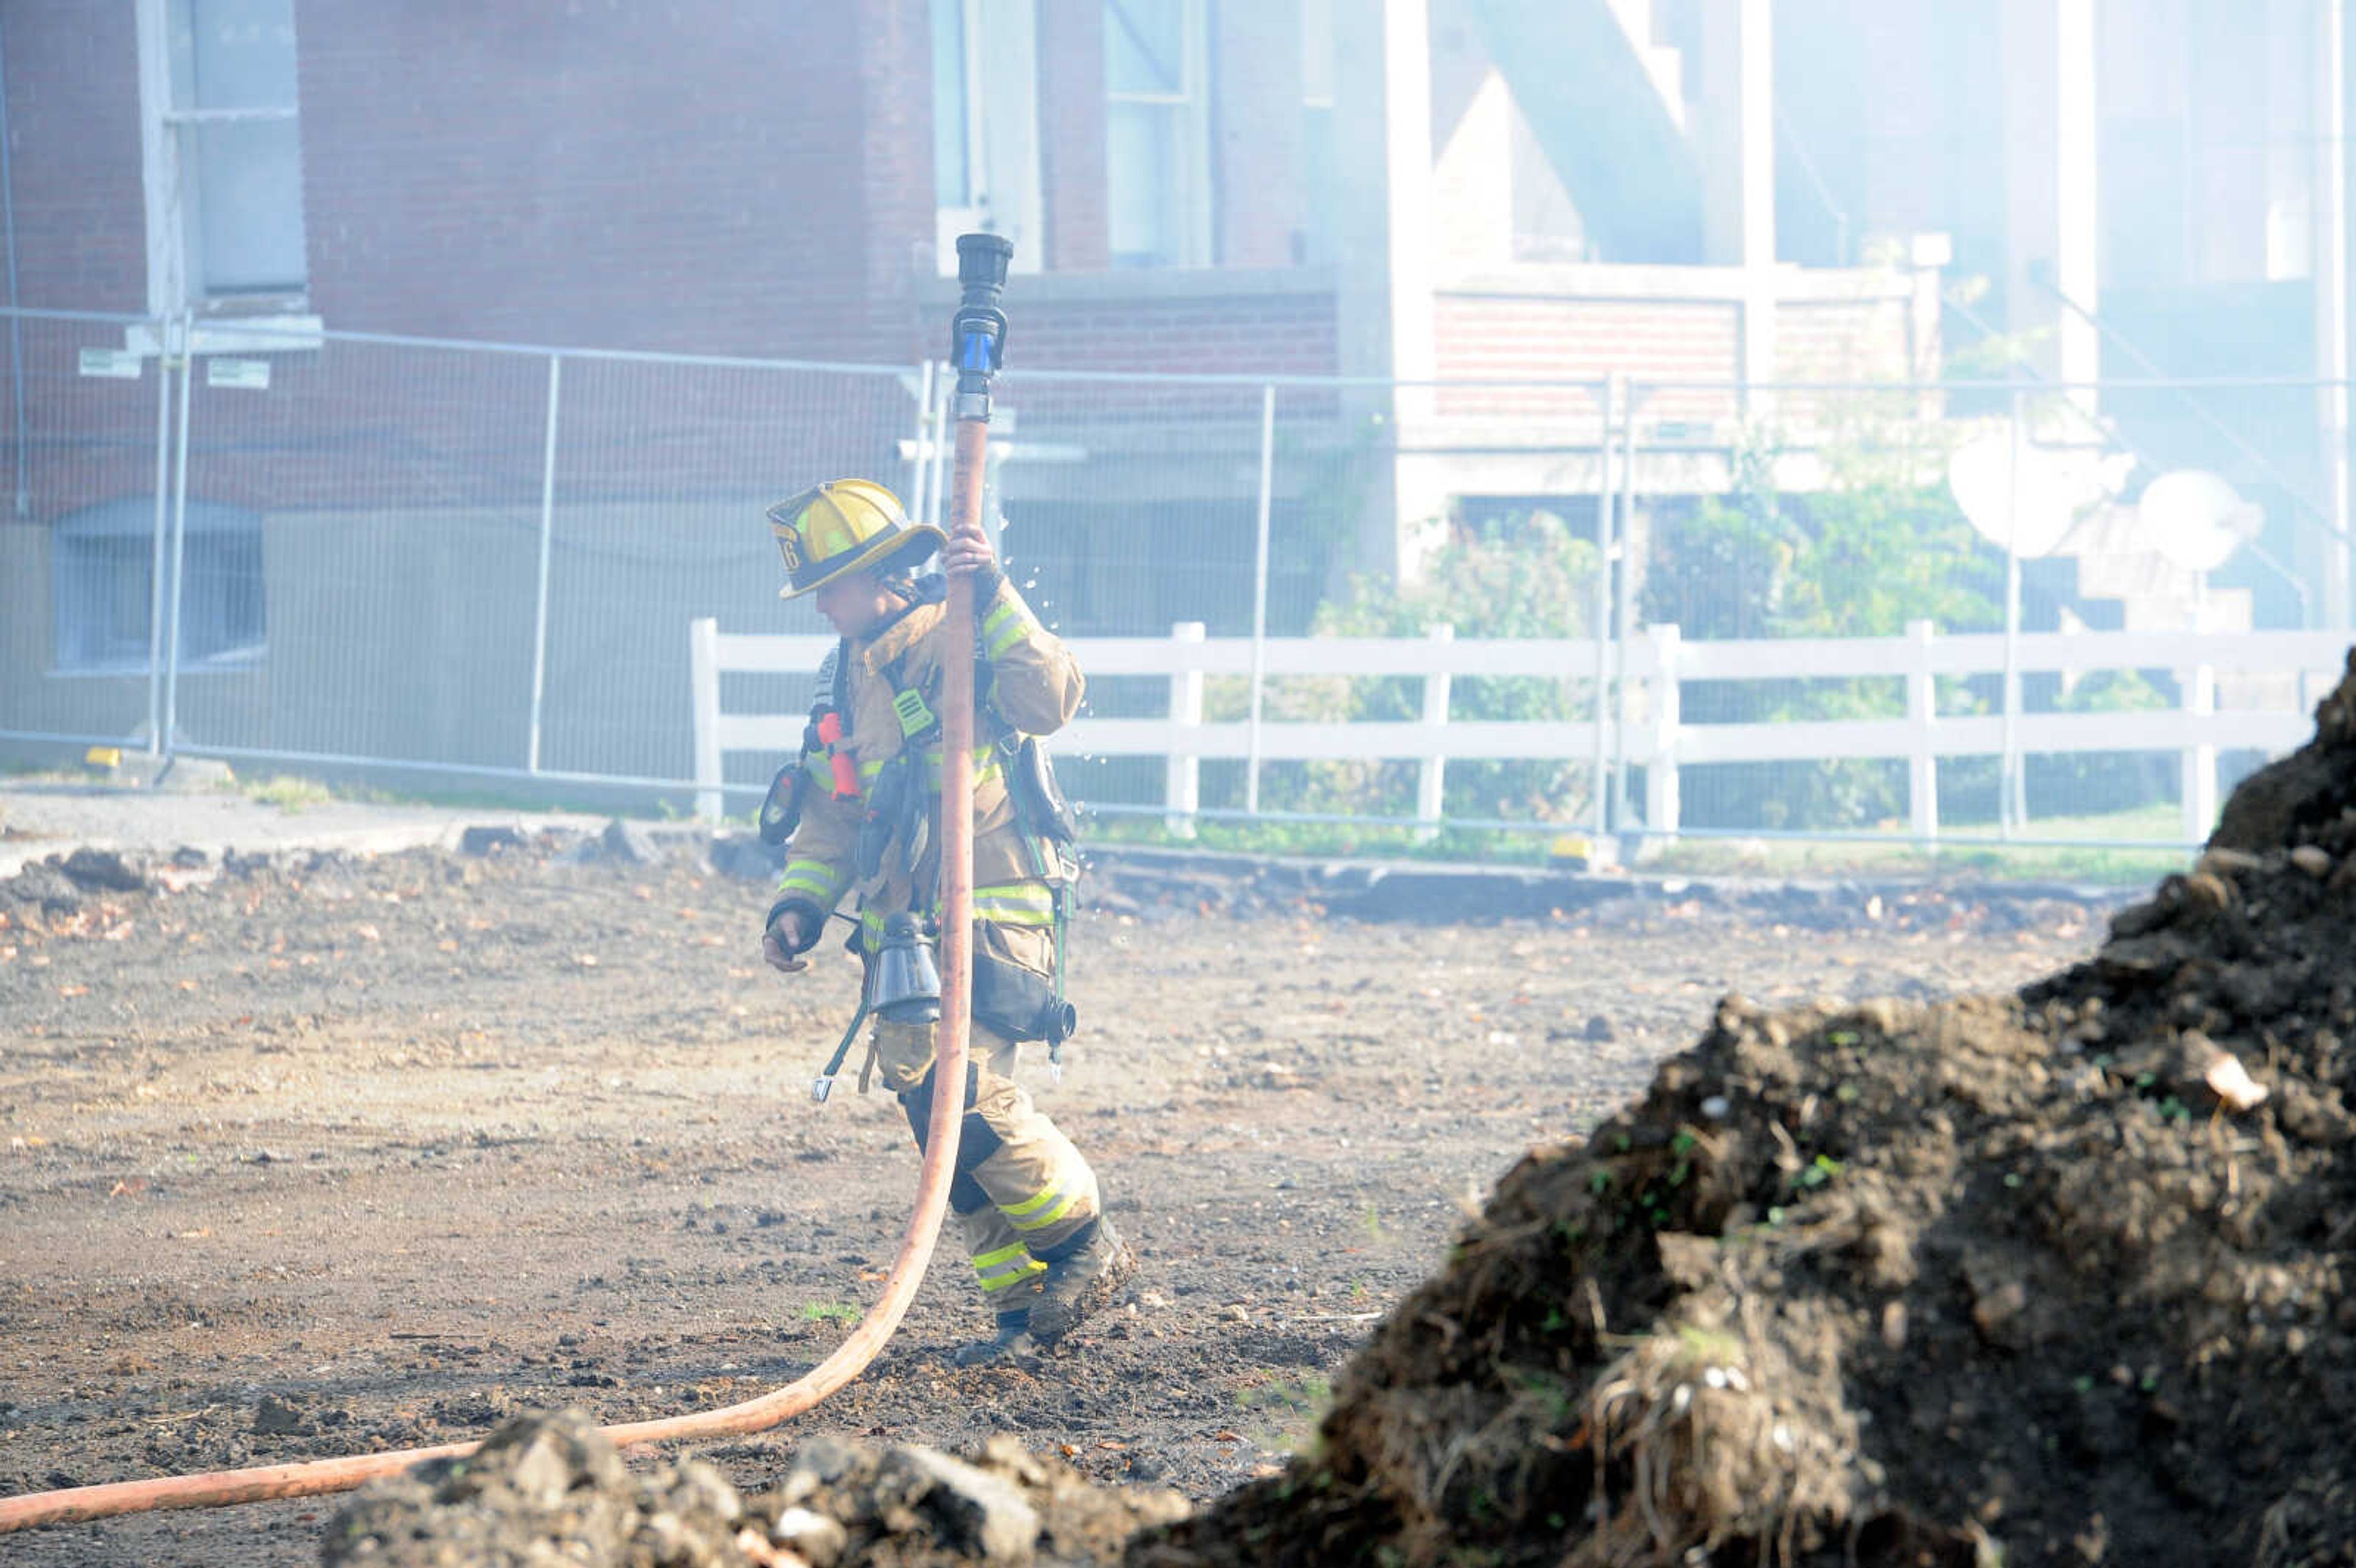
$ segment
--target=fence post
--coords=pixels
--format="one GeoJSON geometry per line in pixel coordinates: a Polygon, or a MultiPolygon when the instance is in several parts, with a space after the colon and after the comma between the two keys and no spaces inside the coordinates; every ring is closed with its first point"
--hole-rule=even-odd
{"type": "MultiPolygon", "coordinates": [[[[1205,679],[1198,659],[1186,652],[1186,645],[1201,645],[1205,638],[1206,627],[1202,622],[1183,622],[1173,624],[1173,654],[1169,701],[1169,718],[1173,725],[1187,730],[1198,730],[1203,721],[1205,679]]],[[[1166,828],[1174,836],[1192,838],[1196,831],[1195,814],[1199,809],[1200,758],[1194,737],[1182,735],[1173,741],[1173,749],[1167,759],[1165,783],[1166,828]]]]}
{"type": "Polygon", "coordinates": [[[2216,746],[2205,739],[2211,731],[2207,720],[2215,710],[2215,682],[2213,667],[2204,661],[2178,672],[2188,740],[2179,757],[2180,786],[2183,834],[2188,843],[2204,843],[2215,827],[2218,816],[2216,746]]]}
{"type": "Polygon", "coordinates": [[[935,362],[929,356],[918,366],[915,437],[912,447],[907,517],[921,523],[928,515],[928,485],[931,473],[930,443],[934,438],[931,419],[934,398],[935,362]]]}
{"type": "Polygon", "coordinates": [[[1935,681],[1931,670],[1930,655],[1936,630],[1932,620],[1910,620],[1905,630],[1910,645],[1906,678],[1907,715],[1911,728],[1909,805],[1911,835],[1927,843],[1938,837],[1937,758],[1933,741],[1936,715],[1935,681]]]}
{"type": "Polygon", "coordinates": [[[156,435],[155,524],[151,549],[148,720],[148,755],[158,756],[163,749],[163,681],[166,572],[166,568],[169,513],[168,494],[172,445],[172,379],[177,358],[184,377],[187,371],[184,355],[175,351],[172,321],[166,317],[155,324],[159,347],[157,357],[159,379],[156,435]]]}
{"type": "Polygon", "coordinates": [[[2008,840],[2025,826],[2027,816],[2023,767],[2018,742],[2018,720],[2021,699],[2019,660],[2022,592],[2019,545],[2025,439],[2023,394],[2017,389],[2011,393],[2008,428],[2007,505],[2005,550],[2006,571],[1998,814],[1999,837],[2008,840]]]}
{"type": "MultiPolygon", "coordinates": [[[[1446,754],[1443,741],[1435,739],[1432,750],[1422,757],[1419,772],[1416,837],[1426,841],[1437,836],[1443,808],[1446,754]]],[[[1422,722],[1428,727],[1444,727],[1448,721],[1452,677],[1444,670],[1433,669],[1423,677],[1422,722]]],[[[1426,635],[1431,644],[1442,646],[1453,644],[1455,627],[1448,623],[1430,626],[1426,635]]]]}
{"type": "MultiPolygon", "coordinates": [[[[16,248],[13,242],[13,178],[9,171],[7,138],[0,137],[0,196],[10,203],[6,219],[12,242],[8,244],[10,365],[13,393],[16,457],[15,478],[15,515],[20,517],[30,517],[28,470],[30,455],[26,392],[26,368],[22,336],[22,319],[14,309],[21,304],[16,272],[16,248]]],[[[5,72],[5,59],[0,59],[0,72],[5,72]]]]}
{"type": "Polygon", "coordinates": [[[1631,805],[1629,798],[1628,731],[1630,722],[1630,640],[1635,628],[1637,560],[1634,545],[1637,519],[1634,501],[1638,452],[1635,441],[1635,397],[1633,388],[1622,374],[1616,402],[1621,411],[1623,428],[1614,552],[1618,560],[1615,624],[1613,628],[1613,772],[1609,798],[1608,826],[1615,833],[1623,828],[1631,805]]]}
{"type": "Polygon", "coordinates": [[[1276,390],[1272,383],[1263,385],[1259,481],[1255,564],[1251,665],[1248,699],[1248,751],[1245,784],[1245,811],[1257,816],[1261,757],[1268,591],[1270,561],[1274,427],[1276,390]]]}
{"type": "Polygon", "coordinates": [[[1597,564],[1589,634],[1593,640],[1593,730],[1590,771],[1590,829],[1599,839],[1608,829],[1607,736],[1612,520],[1616,495],[1613,461],[1621,438],[1618,417],[1622,379],[1616,372],[1606,382],[1601,474],[1597,495],[1597,564]]]}
{"type": "Polygon", "coordinates": [[[178,728],[177,705],[185,586],[184,572],[189,434],[194,357],[192,319],[185,311],[178,319],[177,338],[181,372],[175,454],[168,575],[170,583],[164,642],[166,664],[162,699],[161,750],[165,755],[176,755],[178,728]]]}
{"type": "Polygon", "coordinates": [[[723,816],[723,765],[719,734],[720,696],[716,618],[703,617],[691,621],[691,669],[693,761],[693,775],[698,786],[696,807],[700,819],[716,825],[723,816]]]}
{"type": "Polygon", "coordinates": [[[1652,694],[1652,744],[1646,768],[1645,825],[1648,838],[1659,834],[1675,838],[1680,830],[1681,801],[1677,755],[1681,714],[1681,690],[1678,667],[1681,655],[1681,628],[1674,623],[1647,627],[1655,668],[1652,694]]]}
{"type": "Polygon", "coordinates": [[[533,773],[540,772],[549,618],[549,592],[562,361],[561,356],[552,355],[549,359],[542,481],[538,546],[536,605],[528,741],[527,771],[533,773]]]}
{"type": "Polygon", "coordinates": [[[935,401],[932,419],[932,475],[927,490],[929,515],[926,520],[937,528],[944,524],[947,494],[950,480],[950,450],[954,443],[949,435],[949,408],[955,379],[944,372],[937,372],[935,379],[935,401]]]}
{"type": "Polygon", "coordinates": [[[2351,626],[2351,539],[2350,404],[2348,203],[2346,21],[2344,0],[2329,0],[2315,7],[2308,38],[2313,56],[2317,157],[2311,223],[2316,237],[2310,270],[2316,283],[2316,374],[2319,383],[2319,446],[2323,470],[2327,531],[2320,550],[2324,586],[2321,624],[2340,631],[2351,626]]]}

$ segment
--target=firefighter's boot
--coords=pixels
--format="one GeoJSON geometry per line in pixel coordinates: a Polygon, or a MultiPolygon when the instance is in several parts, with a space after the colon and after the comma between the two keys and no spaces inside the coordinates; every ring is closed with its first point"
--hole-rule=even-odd
{"type": "Polygon", "coordinates": [[[1035,1357],[1038,1348],[1028,1333],[1030,1314],[1028,1307],[997,1314],[997,1328],[992,1337],[962,1345],[953,1354],[952,1360],[958,1367],[966,1368],[1012,1362],[1020,1364],[1035,1357]]]}
{"type": "Polygon", "coordinates": [[[1108,1303],[1136,1271],[1136,1261],[1107,1216],[1100,1215],[1052,1254],[1040,1256],[1047,1268],[1029,1313],[1027,1336],[1039,1345],[1052,1345],[1108,1303]]]}

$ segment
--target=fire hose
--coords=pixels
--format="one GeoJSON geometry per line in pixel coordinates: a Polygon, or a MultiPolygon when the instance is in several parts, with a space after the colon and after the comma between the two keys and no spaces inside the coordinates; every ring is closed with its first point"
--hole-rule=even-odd
{"type": "MultiPolygon", "coordinates": [[[[707,1412],[603,1426],[598,1430],[617,1446],[757,1433],[811,1409],[863,1371],[896,1330],[929,1264],[952,1180],[964,1109],[963,1095],[935,1093],[913,1211],[876,1304],[833,1353],[798,1381],[749,1401],[707,1412]]],[[[954,572],[948,580],[942,691],[940,1016],[936,1035],[936,1083],[962,1083],[969,1046],[971,987],[974,593],[971,576],[954,572]]],[[[80,1487],[0,1499],[0,1532],[138,1512],[223,1506],[341,1492],[426,1461],[471,1454],[482,1445],[474,1441],[296,1463],[80,1487]]],[[[1001,362],[1006,320],[998,304],[1012,246],[998,235],[969,234],[958,239],[962,298],[951,331],[958,371],[951,538],[980,536],[991,377],[1001,362]]]]}

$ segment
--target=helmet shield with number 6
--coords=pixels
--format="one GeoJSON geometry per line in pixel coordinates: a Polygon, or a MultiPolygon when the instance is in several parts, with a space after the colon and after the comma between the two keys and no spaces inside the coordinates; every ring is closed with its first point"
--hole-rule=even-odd
{"type": "Polygon", "coordinates": [[[935,527],[909,523],[896,496],[887,488],[868,480],[846,479],[822,483],[769,508],[767,515],[783,558],[788,581],[779,596],[791,600],[849,573],[895,565],[910,569],[945,544],[947,536],[935,527]]]}

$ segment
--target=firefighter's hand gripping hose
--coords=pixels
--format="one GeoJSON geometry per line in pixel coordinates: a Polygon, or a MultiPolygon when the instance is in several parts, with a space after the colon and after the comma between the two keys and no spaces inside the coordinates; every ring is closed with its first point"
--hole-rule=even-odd
{"type": "MultiPolygon", "coordinates": [[[[808,1411],[863,1371],[895,1331],[926,1273],[947,1205],[963,1118],[962,1095],[934,1094],[915,1207],[878,1301],[834,1353],[797,1381],[752,1400],[720,1409],[600,1428],[618,1446],[755,1433],[808,1411]]],[[[948,602],[948,630],[942,694],[941,1010],[936,1039],[937,1082],[963,1082],[969,1034],[972,917],[973,582],[969,574],[951,572],[948,602]]],[[[83,1487],[0,1499],[0,1532],[152,1510],[214,1507],[341,1492],[432,1459],[471,1454],[481,1444],[478,1440],[384,1453],[83,1487]]],[[[996,236],[968,235],[958,240],[963,298],[952,334],[960,369],[951,536],[980,537],[990,402],[989,378],[1001,356],[1005,319],[996,307],[1012,247],[996,236]]]]}

